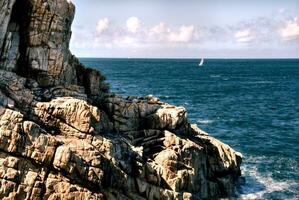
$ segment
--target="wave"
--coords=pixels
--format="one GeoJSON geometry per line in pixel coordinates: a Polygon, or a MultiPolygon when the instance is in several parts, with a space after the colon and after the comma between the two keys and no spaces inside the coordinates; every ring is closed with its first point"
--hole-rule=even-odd
{"type": "Polygon", "coordinates": [[[210,75],[211,78],[220,78],[222,76],[220,75],[210,75]]]}
{"type": "Polygon", "coordinates": [[[273,81],[252,81],[248,82],[245,82],[245,84],[272,84],[276,82],[273,81]]]}
{"type": "MultiPolygon", "coordinates": [[[[261,174],[258,170],[256,166],[246,165],[241,169],[244,174],[246,180],[244,185],[239,186],[238,190],[239,192],[239,198],[244,200],[263,199],[271,199],[271,197],[267,196],[278,192],[283,193],[297,193],[291,188],[297,188],[299,184],[292,180],[287,180],[281,181],[273,179],[272,175],[273,174],[269,172],[265,174],[261,174]]],[[[290,199],[292,198],[286,194],[285,198],[290,199]]],[[[292,199],[296,199],[299,197],[295,197],[292,199]]]]}
{"type": "Polygon", "coordinates": [[[204,119],[198,119],[197,122],[201,124],[209,124],[214,122],[214,120],[204,119]]]}
{"type": "Polygon", "coordinates": [[[161,99],[166,99],[173,98],[167,95],[159,95],[157,96],[161,99]]]}

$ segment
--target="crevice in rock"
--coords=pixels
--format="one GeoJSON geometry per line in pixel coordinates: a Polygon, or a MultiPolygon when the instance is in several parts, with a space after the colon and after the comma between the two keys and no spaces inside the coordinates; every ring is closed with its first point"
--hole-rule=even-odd
{"type": "Polygon", "coordinates": [[[15,18],[16,22],[19,26],[19,33],[20,39],[19,48],[20,56],[17,62],[16,70],[17,74],[21,75],[26,77],[27,72],[28,74],[27,67],[28,64],[26,58],[27,57],[26,46],[27,40],[25,35],[26,31],[26,27],[28,27],[29,21],[27,18],[30,8],[29,10],[28,2],[27,4],[25,0],[17,0],[14,6],[13,11],[13,17],[11,18],[15,18]]]}

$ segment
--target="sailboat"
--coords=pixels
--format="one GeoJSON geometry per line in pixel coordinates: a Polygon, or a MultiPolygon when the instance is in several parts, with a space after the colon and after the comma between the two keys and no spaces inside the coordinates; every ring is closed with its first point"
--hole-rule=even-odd
{"type": "Polygon", "coordinates": [[[203,57],[198,65],[199,66],[203,66],[204,62],[204,61],[203,57]]]}

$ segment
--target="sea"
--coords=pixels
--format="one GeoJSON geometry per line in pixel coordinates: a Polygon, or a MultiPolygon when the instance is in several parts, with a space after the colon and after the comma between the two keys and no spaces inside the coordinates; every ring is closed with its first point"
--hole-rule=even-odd
{"type": "Polygon", "coordinates": [[[183,106],[187,108],[190,122],[195,123],[201,128],[243,154],[242,175],[245,179],[245,183],[240,183],[237,188],[238,194],[238,199],[299,199],[299,59],[207,59],[202,67],[198,67],[199,59],[113,59],[81,58],[80,61],[87,66],[98,69],[107,77],[107,81],[111,86],[111,91],[126,96],[138,96],[153,95],[168,103],[178,106],[183,106]]]}

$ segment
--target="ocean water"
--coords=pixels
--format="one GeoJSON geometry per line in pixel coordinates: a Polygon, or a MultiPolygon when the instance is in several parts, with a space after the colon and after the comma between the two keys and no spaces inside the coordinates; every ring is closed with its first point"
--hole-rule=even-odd
{"type": "Polygon", "coordinates": [[[199,60],[185,59],[92,59],[82,58],[81,62],[88,66],[101,70],[111,85],[112,91],[125,96],[132,95],[138,95],[142,96],[151,94],[158,97],[162,100],[178,106],[182,105],[187,108],[190,121],[217,138],[228,144],[243,154],[242,175],[246,180],[244,184],[238,186],[239,199],[299,199],[299,59],[288,60],[206,60],[203,68],[197,67],[199,60]]]}

